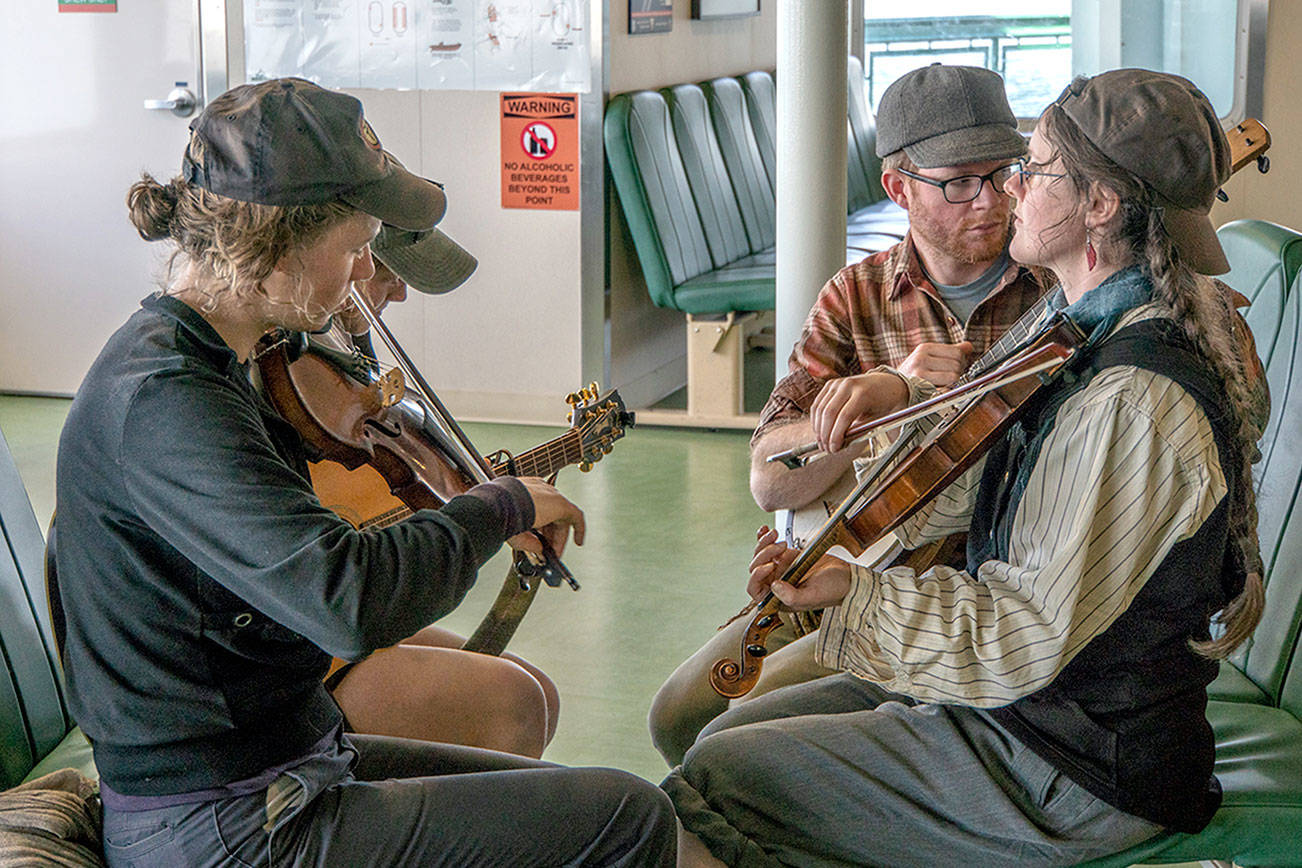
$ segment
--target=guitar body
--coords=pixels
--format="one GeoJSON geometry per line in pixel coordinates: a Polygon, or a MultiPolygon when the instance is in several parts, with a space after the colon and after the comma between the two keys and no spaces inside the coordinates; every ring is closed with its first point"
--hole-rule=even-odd
{"type": "MultiPolygon", "coordinates": [[[[519,475],[554,476],[562,467],[575,463],[585,471],[602,458],[634,422],[633,414],[627,412],[617,391],[601,396],[595,383],[569,397],[571,430],[533,449],[492,464],[492,472],[499,476],[513,471],[519,475]]],[[[320,502],[358,530],[385,527],[411,515],[412,509],[394,493],[384,475],[366,463],[351,468],[333,459],[308,463],[311,481],[320,502]]],[[[524,580],[513,565],[508,571],[493,606],[464,645],[461,650],[500,656],[535,597],[539,583],[524,580]]],[[[327,682],[349,662],[335,657],[326,675],[327,682]]]]}
{"type": "Polygon", "coordinates": [[[368,465],[361,465],[352,470],[332,461],[317,461],[309,464],[312,486],[322,504],[358,529],[385,526],[390,520],[410,514],[411,510],[390,491],[389,485],[381,474],[368,465]]]}

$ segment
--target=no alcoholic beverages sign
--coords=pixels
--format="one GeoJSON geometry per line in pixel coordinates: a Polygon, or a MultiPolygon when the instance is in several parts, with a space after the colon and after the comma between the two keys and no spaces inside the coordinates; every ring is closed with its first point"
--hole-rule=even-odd
{"type": "Polygon", "coordinates": [[[579,209],[579,151],[577,94],[501,93],[501,116],[502,208],[573,210],[579,209]]]}

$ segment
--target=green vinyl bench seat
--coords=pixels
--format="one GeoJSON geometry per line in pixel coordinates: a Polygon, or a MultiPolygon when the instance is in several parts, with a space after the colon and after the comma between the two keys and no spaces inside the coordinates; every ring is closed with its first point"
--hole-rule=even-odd
{"type": "Polygon", "coordinates": [[[712,273],[763,249],[751,249],[735,198],[731,194],[715,138],[699,124],[694,128],[701,141],[689,141],[688,162],[681,153],[668,101],[659,91],[642,91],[614,96],[607,108],[604,129],[607,157],[652,303],[690,313],[771,310],[774,305],[773,265],[755,262],[745,280],[721,276],[718,285],[736,284],[732,290],[719,290],[716,308],[687,310],[678,298],[678,288],[700,277],[689,297],[699,302],[702,288],[710,286],[712,273]]]}
{"type": "Polygon", "coordinates": [[[1210,701],[1207,714],[1216,735],[1216,773],[1223,790],[1222,804],[1208,825],[1198,834],[1171,833],[1111,856],[1083,863],[1090,868],[1124,868],[1133,864],[1166,863],[1220,859],[1238,866],[1302,866],[1302,721],[1287,710],[1252,704],[1210,701]]]}
{"type": "MultiPolygon", "coordinates": [[[[1291,382],[1297,364],[1299,319],[1297,302],[1289,303],[1290,289],[1302,264],[1302,234],[1263,220],[1237,220],[1216,230],[1232,270],[1221,278],[1251,301],[1245,314],[1266,372],[1272,395],[1272,417],[1262,445],[1263,459],[1253,469],[1259,500],[1259,531],[1266,570],[1267,606],[1272,613],[1277,609],[1292,611],[1299,599],[1289,597],[1289,581],[1273,582],[1274,570],[1297,490],[1285,480],[1297,480],[1302,473],[1297,450],[1288,448],[1288,440],[1275,436],[1282,426],[1302,424],[1296,415],[1296,398],[1290,396],[1298,387],[1291,382]]],[[[1281,630],[1268,624],[1261,627],[1251,641],[1221,667],[1221,673],[1209,688],[1211,699],[1273,704],[1281,687],[1285,652],[1294,646],[1296,627],[1281,630]]],[[[1285,571],[1302,569],[1302,565],[1296,562],[1280,567],[1285,571]]]]}
{"type": "Polygon", "coordinates": [[[98,779],[98,773],[93,758],[91,746],[79,727],[74,726],[64,737],[55,748],[43,757],[24,778],[23,782],[34,780],[51,772],[66,768],[72,768],[85,777],[94,780],[98,779]]]}
{"type": "Polygon", "coordinates": [[[1206,829],[1195,835],[1167,834],[1116,856],[1090,862],[1089,866],[1126,866],[1131,864],[1221,860],[1240,866],[1302,866],[1302,664],[1297,660],[1302,630],[1302,517],[1296,509],[1302,482],[1302,297],[1296,271],[1287,286],[1280,277],[1289,266],[1290,230],[1243,225],[1222,227],[1222,235],[1235,239],[1225,247],[1233,269],[1226,279],[1237,289],[1254,293],[1247,316],[1263,361],[1271,393],[1271,415],[1260,445],[1263,458],[1253,469],[1258,496],[1258,532],[1264,564],[1265,602],[1262,619],[1252,637],[1226,661],[1209,689],[1208,717],[1216,736],[1216,772],[1224,791],[1224,802],[1206,829]]]}
{"type": "Polygon", "coordinates": [[[721,311],[736,311],[747,312],[772,310],[774,257],[771,250],[756,254],[751,254],[727,265],[690,279],[679,285],[675,290],[676,308],[690,314],[709,314],[721,311]]]}
{"type": "Polygon", "coordinates": [[[1265,690],[1240,669],[1233,662],[1225,661],[1221,665],[1217,678],[1208,687],[1208,698],[1217,701],[1269,704],[1272,700],[1265,690]]]}
{"type": "MultiPolygon", "coordinates": [[[[881,160],[876,154],[876,131],[874,118],[868,107],[864,91],[865,78],[862,64],[858,57],[850,55],[847,60],[847,110],[848,146],[847,153],[848,197],[847,238],[850,243],[865,242],[867,250],[880,249],[876,238],[884,235],[894,240],[902,239],[908,228],[907,213],[888,198],[881,182],[881,160]]],[[[858,260],[847,256],[847,264],[858,260]]]]}
{"type": "Polygon", "coordinates": [[[4,437],[0,435],[0,580],[0,790],[22,783],[39,761],[58,747],[74,727],[64,704],[61,669],[53,638],[44,588],[44,540],[20,476],[4,437]]]}
{"type": "MultiPolygon", "coordinates": [[[[650,298],[656,306],[681,311],[688,316],[688,412],[678,423],[751,428],[758,419],[741,413],[741,358],[751,334],[771,323],[776,301],[776,203],[775,94],[772,77],[762,70],[744,75],[615,95],[607,106],[603,126],[608,165],[650,298]]],[[[855,148],[875,142],[870,119],[848,124],[848,198],[856,213],[847,218],[846,263],[895,244],[907,229],[907,214],[883,196],[877,178],[866,179],[864,162],[855,148]]],[[[862,104],[862,74],[857,83],[862,104]]]]}
{"type": "Polygon", "coordinates": [[[1251,305],[1244,315],[1252,329],[1262,361],[1268,361],[1273,353],[1279,326],[1282,320],[1284,299],[1302,265],[1302,234],[1283,226],[1263,220],[1245,219],[1226,223],[1216,231],[1232,270],[1220,278],[1250,300],[1251,305]]]}

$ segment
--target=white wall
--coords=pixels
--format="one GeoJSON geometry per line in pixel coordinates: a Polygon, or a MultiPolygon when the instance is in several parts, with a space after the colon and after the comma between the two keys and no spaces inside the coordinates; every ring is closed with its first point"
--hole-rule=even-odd
{"type": "MultiPolygon", "coordinates": [[[[449,205],[440,227],[478,258],[479,266],[468,282],[450,294],[428,297],[412,292],[407,302],[386,312],[385,320],[447,406],[459,418],[564,423],[564,396],[602,372],[583,368],[583,292],[580,276],[580,211],[511,210],[500,207],[499,98],[497,92],[355,90],[383,144],[413,170],[444,184],[449,205]]],[[[599,167],[581,166],[582,172],[602,172],[599,167]]]]}
{"type": "MultiPolygon", "coordinates": [[[[52,2],[15,5],[0,32],[0,106],[7,121],[0,133],[0,177],[6,192],[0,204],[0,391],[71,394],[106,338],[155,286],[168,245],[141,241],[127,220],[124,192],[144,168],[165,179],[177,171],[190,120],[142,109],[142,99],[163,97],[177,80],[196,82],[192,4],[163,0],[124,1],[115,14],[57,14],[52,2]]],[[[564,423],[566,394],[602,374],[604,351],[601,185],[604,173],[599,147],[580,168],[593,187],[585,232],[579,211],[506,210],[500,207],[499,98],[497,92],[356,90],[383,143],[414,170],[445,183],[450,205],[442,227],[477,256],[481,265],[468,283],[447,296],[413,298],[386,314],[386,320],[443,400],[457,417],[564,423]],[[581,267],[585,244],[596,253],[585,279],[581,267]]],[[[242,70],[239,4],[232,4],[231,70],[242,70]]],[[[601,54],[602,2],[591,0],[596,58],[601,54]]],[[[590,103],[599,141],[599,76],[590,103]]]]}
{"type": "Polygon", "coordinates": [[[0,238],[0,390],[71,395],[110,333],[155,289],[164,251],[161,245],[143,243],[127,219],[125,192],[145,169],[166,180],[178,170],[189,121],[165,112],[143,110],[144,99],[163,99],[175,82],[196,80],[191,4],[154,0],[134,0],[113,13],[58,13],[56,2],[6,3],[0,31],[0,238]]]}

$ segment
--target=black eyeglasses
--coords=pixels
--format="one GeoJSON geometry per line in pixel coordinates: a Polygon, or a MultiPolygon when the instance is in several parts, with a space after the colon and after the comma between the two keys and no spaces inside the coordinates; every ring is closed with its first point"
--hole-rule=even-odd
{"type": "Polygon", "coordinates": [[[942,181],[930,178],[902,169],[898,169],[899,173],[913,179],[939,188],[947,202],[954,204],[960,204],[972,201],[979,197],[984,183],[989,182],[993,190],[998,193],[1004,192],[1004,185],[1014,172],[1023,172],[1020,162],[1002,166],[984,175],[962,175],[942,181]]]}
{"type": "Polygon", "coordinates": [[[1021,157],[1011,168],[1017,170],[1019,177],[1019,182],[1024,185],[1028,183],[1030,177],[1035,176],[1039,176],[1057,179],[1067,177],[1066,173],[1054,173],[1030,169],[1029,166],[1034,165],[1048,165],[1029,163],[1026,157],[1021,157]]]}

